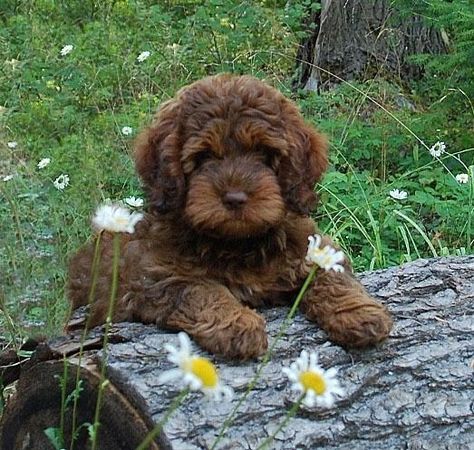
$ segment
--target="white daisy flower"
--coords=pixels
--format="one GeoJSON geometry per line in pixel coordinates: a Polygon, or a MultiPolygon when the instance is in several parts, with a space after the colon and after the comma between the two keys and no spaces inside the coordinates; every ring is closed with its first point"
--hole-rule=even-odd
{"type": "Polygon", "coordinates": [[[318,358],[317,354],[313,352],[309,354],[306,350],[303,350],[299,358],[291,364],[289,368],[283,368],[282,370],[288,377],[292,384],[291,388],[305,394],[302,403],[309,407],[313,407],[314,405],[321,406],[328,408],[333,406],[336,396],[343,396],[344,392],[339,383],[336,377],[337,369],[331,368],[325,371],[318,363],[318,358]]]}
{"type": "Polygon", "coordinates": [[[430,154],[434,157],[438,157],[438,158],[445,152],[446,146],[444,142],[438,141],[429,149],[430,154]]]}
{"type": "Polygon", "coordinates": [[[62,174],[56,178],[53,183],[55,187],[59,190],[63,190],[69,185],[69,181],[70,181],[69,175],[65,174],[62,174]]]}
{"type": "Polygon", "coordinates": [[[20,61],[14,58],[5,61],[5,64],[9,65],[13,70],[16,69],[20,62],[20,61]]]}
{"type": "Polygon", "coordinates": [[[143,206],[144,202],[142,198],[131,196],[132,197],[128,197],[123,200],[128,206],[136,208],[139,208],[143,206]]]}
{"type": "Polygon", "coordinates": [[[468,183],[469,179],[469,178],[468,174],[462,173],[457,175],[456,174],[455,178],[458,183],[464,184],[468,183]]]}
{"type": "Polygon", "coordinates": [[[49,158],[43,158],[38,162],[37,167],[40,169],[42,169],[48,165],[51,161],[51,159],[49,158]]]}
{"type": "Polygon", "coordinates": [[[175,53],[179,50],[181,46],[179,44],[175,43],[171,44],[173,45],[167,45],[166,48],[173,51],[175,53]]]}
{"type": "Polygon", "coordinates": [[[68,44],[70,45],[65,45],[61,50],[60,52],[61,56],[65,56],[70,53],[73,49],[74,48],[73,45],[68,44]]]}
{"type": "Polygon", "coordinates": [[[314,236],[308,236],[309,243],[306,258],[307,261],[312,262],[316,264],[327,271],[332,270],[339,272],[343,272],[344,268],[341,264],[344,260],[344,253],[341,251],[337,251],[332,247],[328,245],[321,249],[320,247],[322,240],[320,235],[315,234],[314,236]]]}
{"type": "Polygon", "coordinates": [[[394,189],[390,191],[389,194],[392,198],[399,200],[403,200],[407,198],[408,194],[406,191],[401,190],[397,189],[394,189]]]}
{"type": "Polygon", "coordinates": [[[128,126],[123,126],[125,127],[122,127],[121,131],[123,135],[128,136],[132,134],[133,130],[132,128],[128,126]]]}
{"type": "Polygon", "coordinates": [[[11,142],[7,142],[7,144],[8,148],[13,149],[15,149],[17,147],[18,143],[15,141],[9,141],[11,142]]]}
{"type": "Polygon", "coordinates": [[[151,54],[150,51],[143,51],[138,55],[137,60],[138,62],[142,62],[146,60],[150,55],[151,54]]]}
{"type": "Polygon", "coordinates": [[[113,232],[118,232],[133,233],[136,224],[143,218],[143,214],[135,212],[131,212],[128,208],[115,204],[106,203],[98,207],[92,219],[92,227],[99,232],[103,230],[113,232]]]}
{"type": "Polygon", "coordinates": [[[216,368],[213,363],[206,358],[191,354],[191,341],[186,333],[180,332],[178,335],[180,345],[178,349],[169,343],[164,346],[169,353],[168,360],[178,366],[178,368],[169,370],[160,375],[158,379],[159,383],[165,383],[175,380],[180,380],[182,384],[192,390],[201,390],[207,397],[217,401],[224,400],[231,400],[233,396],[233,392],[231,388],[222,384],[220,381],[216,368]]]}
{"type": "Polygon", "coordinates": [[[2,176],[2,180],[3,182],[7,182],[13,179],[15,177],[12,175],[7,175],[3,177],[2,176]]]}

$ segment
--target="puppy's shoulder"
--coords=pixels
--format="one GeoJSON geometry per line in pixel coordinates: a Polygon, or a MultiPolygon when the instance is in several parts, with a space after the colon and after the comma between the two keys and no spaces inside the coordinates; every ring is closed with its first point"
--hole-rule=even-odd
{"type": "Polygon", "coordinates": [[[296,215],[289,215],[285,223],[285,227],[288,237],[293,239],[299,241],[303,240],[307,242],[308,237],[316,232],[316,225],[312,218],[294,214],[296,215]]]}
{"type": "Polygon", "coordinates": [[[316,232],[316,226],[314,221],[310,217],[298,215],[287,216],[285,223],[286,245],[287,257],[291,259],[292,257],[303,258],[307,251],[308,241],[308,237],[316,232]]]}

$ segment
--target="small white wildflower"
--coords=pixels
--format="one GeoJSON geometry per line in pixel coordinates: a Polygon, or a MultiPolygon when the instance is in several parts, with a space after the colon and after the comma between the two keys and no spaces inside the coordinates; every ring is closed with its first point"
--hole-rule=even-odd
{"type": "Polygon", "coordinates": [[[230,21],[228,17],[225,17],[220,19],[220,25],[223,27],[234,29],[235,25],[231,22],[230,21]]]}
{"type": "Polygon", "coordinates": [[[121,131],[123,135],[128,136],[132,134],[133,130],[132,128],[128,126],[123,126],[125,127],[122,127],[121,131]]]}
{"type": "Polygon", "coordinates": [[[20,61],[14,58],[5,61],[5,64],[10,66],[13,70],[17,68],[20,63],[20,61]]]}
{"type": "Polygon", "coordinates": [[[337,251],[332,247],[328,245],[321,249],[322,237],[316,234],[308,237],[309,243],[306,258],[307,261],[312,262],[316,264],[327,271],[329,270],[333,270],[337,272],[343,272],[344,268],[341,264],[344,260],[344,253],[341,251],[337,251]]]}
{"type": "Polygon", "coordinates": [[[318,363],[318,358],[317,354],[313,352],[309,354],[306,350],[303,350],[297,360],[291,364],[289,368],[283,368],[282,370],[288,377],[292,384],[291,388],[305,394],[302,403],[310,408],[316,405],[328,408],[333,406],[336,396],[344,396],[344,391],[336,377],[337,369],[331,368],[325,371],[318,363]]]}
{"type": "Polygon", "coordinates": [[[200,390],[208,397],[217,401],[224,400],[232,400],[233,392],[230,387],[223,385],[220,381],[216,368],[213,363],[206,358],[191,354],[191,341],[186,333],[180,332],[178,335],[180,346],[177,348],[170,344],[166,344],[165,348],[169,353],[168,360],[178,366],[178,368],[169,370],[160,375],[158,379],[159,383],[165,383],[175,380],[181,380],[182,384],[192,390],[200,390]]]}
{"type": "Polygon", "coordinates": [[[70,181],[69,175],[65,174],[62,174],[56,178],[53,183],[55,187],[59,190],[63,190],[69,185],[69,181],[70,181]]]}
{"type": "Polygon", "coordinates": [[[455,178],[458,183],[464,184],[468,183],[469,179],[469,178],[468,174],[462,173],[457,175],[456,174],[455,178]]]}
{"type": "Polygon", "coordinates": [[[17,147],[18,143],[15,141],[9,141],[11,142],[7,142],[7,144],[8,148],[13,149],[15,149],[17,147]]]}
{"type": "Polygon", "coordinates": [[[43,158],[38,162],[37,167],[40,169],[42,169],[48,165],[51,161],[51,159],[49,158],[43,158]]]}
{"type": "Polygon", "coordinates": [[[65,56],[70,53],[73,49],[74,48],[73,45],[68,44],[70,45],[65,45],[61,50],[60,52],[61,56],[65,56]]]}
{"type": "Polygon", "coordinates": [[[143,51],[138,55],[137,60],[138,62],[142,62],[146,60],[150,55],[151,54],[150,51],[143,51]]]}
{"type": "Polygon", "coordinates": [[[7,175],[3,177],[2,180],[3,182],[7,182],[13,179],[15,177],[12,175],[7,175]]]}
{"type": "Polygon", "coordinates": [[[446,146],[444,142],[438,141],[429,149],[430,154],[434,157],[438,157],[438,158],[445,152],[446,146]]]}
{"type": "Polygon", "coordinates": [[[397,189],[394,189],[390,191],[389,194],[392,198],[399,200],[403,200],[407,198],[408,194],[406,191],[401,190],[397,189]]]}
{"type": "Polygon", "coordinates": [[[131,212],[129,209],[119,205],[107,203],[98,207],[92,220],[92,227],[99,232],[103,230],[113,232],[118,232],[133,233],[136,224],[143,218],[143,214],[135,212],[131,212]]]}
{"type": "Polygon", "coordinates": [[[124,199],[124,202],[131,207],[138,208],[142,207],[144,203],[143,199],[136,197],[132,196],[124,199]]]}
{"type": "Polygon", "coordinates": [[[176,43],[171,44],[173,45],[167,45],[166,48],[173,51],[173,53],[175,53],[179,50],[181,46],[178,44],[176,43]]]}

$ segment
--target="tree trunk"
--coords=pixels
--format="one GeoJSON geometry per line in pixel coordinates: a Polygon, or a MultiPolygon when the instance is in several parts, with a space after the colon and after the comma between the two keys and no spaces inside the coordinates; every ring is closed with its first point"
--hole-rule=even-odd
{"type": "Polygon", "coordinates": [[[447,52],[447,37],[433,28],[424,25],[421,17],[417,15],[402,18],[387,0],[321,0],[321,10],[311,14],[307,22],[317,25],[308,38],[302,43],[297,56],[297,77],[295,87],[311,90],[326,89],[342,80],[367,79],[379,75],[387,75],[404,80],[419,79],[423,73],[422,67],[409,61],[407,57],[421,53],[436,54],[447,52]]]}
{"type": "MultiPolygon", "coordinates": [[[[390,338],[377,348],[363,351],[347,351],[327,341],[325,334],[299,314],[277,346],[272,358],[245,402],[238,408],[235,419],[217,449],[256,449],[280,424],[296,399],[281,369],[291,363],[303,349],[318,350],[323,367],[335,367],[347,395],[330,410],[300,408],[269,448],[274,449],[368,449],[471,449],[474,443],[473,401],[474,397],[474,349],[473,344],[474,256],[420,260],[400,267],[363,274],[360,280],[372,294],[386,304],[393,314],[396,325],[390,338]]],[[[166,359],[165,343],[177,343],[177,335],[136,323],[121,323],[113,326],[109,341],[107,365],[109,383],[106,388],[99,438],[99,449],[133,449],[155,422],[160,421],[178,394],[177,386],[157,384],[158,375],[172,366],[166,359]]],[[[60,378],[67,378],[67,395],[73,390],[78,361],[79,335],[71,334],[38,346],[32,359],[23,367],[14,396],[9,400],[1,424],[0,450],[44,450],[53,448],[45,439],[43,430],[48,427],[58,427],[60,418],[60,378]],[[63,356],[69,363],[68,375],[64,377],[63,356]]],[[[243,363],[218,361],[221,378],[234,388],[236,395],[232,403],[205,403],[199,393],[190,394],[174,413],[152,448],[186,450],[210,448],[226,418],[245,392],[260,363],[256,361],[243,363]]],[[[80,393],[78,423],[91,422],[95,407],[101,349],[102,328],[91,330],[80,367],[84,390],[80,393]]],[[[264,311],[271,340],[277,335],[287,311],[284,307],[264,311]]],[[[69,440],[70,408],[65,413],[65,436],[69,440]]],[[[87,448],[85,433],[76,448],[87,448]]]]}

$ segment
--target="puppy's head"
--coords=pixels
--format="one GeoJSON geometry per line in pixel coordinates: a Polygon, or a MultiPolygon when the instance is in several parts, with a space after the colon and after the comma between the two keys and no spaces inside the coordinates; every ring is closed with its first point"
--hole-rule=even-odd
{"type": "Polygon", "coordinates": [[[275,89],[252,77],[223,74],[203,79],[181,90],[175,98],[165,103],[158,111],[152,124],[138,136],[136,148],[136,166],[148,192],[151,209],[159,214],[180,213],[196,231],[211,235],[240,238],[260,234],[278,225],[289,209],[304,216],[315,206],[316,197],[312,188],[327,168],[327,145],[325,139],[304,121],[295,105],[275,89]]]}

